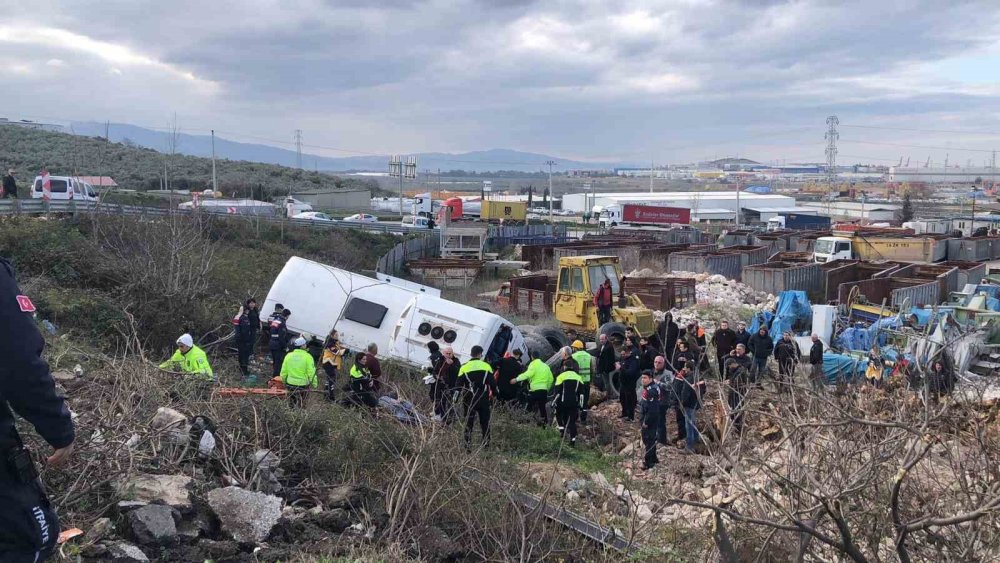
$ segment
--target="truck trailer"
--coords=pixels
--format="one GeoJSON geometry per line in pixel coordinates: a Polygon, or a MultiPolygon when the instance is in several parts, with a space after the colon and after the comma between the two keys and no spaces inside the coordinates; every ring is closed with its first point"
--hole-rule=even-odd
{"type": "Polygon", "coordinates": [[[690,224],[691,210],[686,208],[631,204],[612,204],[603,208],[600,212],[599,221],[600,226],[607,228],[623,225],[643,226],[641,225],[665,226],[680,224],[686,225],[690,224]]]}
{"type": "Polygon", "coordinates": [[[817,263],[824,263],[842,259],[848,260],[879,261],[892,260],[928,263],[938,262],[946,259],[948,248],[947,240],[926,236],[917,236],[867,235],[860,232],[856,234],[842,233],[816,239],[814,250],[814,258],[817,263]]]}
{"type": "Polygon", "coordinates": [[[279,303],[292,312],[287,322],[288,330],[322,341],[332,328],[339,330],[341,342],[352,351],[363,351],[371,342],[378,346],[379,356],[401,362],[418,369],[427,365],[429,353],[426,345],[433,340],[442,347],[451,346],[462,362],[469,360],[472,346],[481,346],[485,352],[484,358],[491,362],[516,349],[522,350],[524,362],[529,358],[522,333],[507,320],[495,314],[440,298],[438,291],[405,280],[375,279],[298,257],[291,257],[273,283],[261,310],[270,311],[279,303]]]}
{"type": "Polygon", "coordinates": [[[798,214],[785,214],[770,218],[767,222],[767,230],[770,231],[786,229],[797,230],[820,230],[829,229],[831,225],[831,219],[825,216],[798,214]]]}

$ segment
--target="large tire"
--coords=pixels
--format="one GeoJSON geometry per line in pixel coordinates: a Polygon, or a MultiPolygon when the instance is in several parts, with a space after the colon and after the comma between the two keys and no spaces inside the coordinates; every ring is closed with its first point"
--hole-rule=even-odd
{"type": "Polygon", "coordinates": [[[531,356],[540,358],[544,361],[551,357],[553,355],[554,351],[548,341],[533,334],[524,335],[525,344],[531,356]]]}
{"type": "Polygon", "coordinates": [[[607,335],[608,338],[614,342],[616,348],[624,341],[626,329],[624,324],[616,322],[608,322],[600,327],[597,333],[598,342],[601,335],[607,335]]]}
{"type": "Polygon", "coordinates": [[[570,344],[566,335],[562,330],[554,327],[544,326],[537,326],[535,332],[535,334],[544,339],[553,347],[554,351],[558,351],[563,347],[567,346],[570,344]]]}

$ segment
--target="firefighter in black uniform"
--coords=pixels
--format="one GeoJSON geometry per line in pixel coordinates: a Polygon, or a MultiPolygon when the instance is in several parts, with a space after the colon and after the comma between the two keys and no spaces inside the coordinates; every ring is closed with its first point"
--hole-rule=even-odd
{"type": "Polygon", "coordinates": [[[74,427],[63,398],[57,395],[47,364],[41,357],[44,342],[33,321],[34,306],[28,298],[20,294],[12,267],[6,260],[0,259],[0,353],[3,360],[0,364],[0,561],[13,563],[43,561],[52,554],[60,529],[58,520],[39,479],[30,453],[24,447],[15,426],[12,410],[31,423],[39,434],[56,450],[47,461],[48,466],[59,465],[68,459],[73,449],[74,427]]]}
{"type": "Polygon", "coordinates": [[[466,388],[465,396],[466,424],[464,436],[467,448],[470,447],[473,427],[478,416],[482,434],[482,444],[488,447],[490,438],[489,428],[491,413],[491,399],[498,394],[497,385],[493,376],[493,370],[491,366],[482,360],[483,347],[476,345],[470,351],[472,358],[459,369],[458,384],[466,388]]]}

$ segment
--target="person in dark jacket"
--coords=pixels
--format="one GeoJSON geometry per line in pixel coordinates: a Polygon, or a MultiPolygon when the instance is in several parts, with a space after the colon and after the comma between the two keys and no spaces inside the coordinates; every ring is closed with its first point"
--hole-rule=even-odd
{"type": "Polygon", "coordinates": [[[668,359],[672,358],[675,350],[676,343],[678,339],[679,327],[673,319],[672,314],[668,312],[665,315],[664,319],[660,324],[657,330],[660,340],[663,345],[663,356],[668,359]]]}
{"type": "Polygon", "coordinates": [[[811,334],[812,345],[809,352],[810,372],[810,383],[814,391],[820,392],[825,388],[825,376],[823,370],[823,344],[816,333],[811,334]]]}
{"type": "Polygon", "coordinates": [[[687,341],[679,339],[671,362],[674,372],[684,368],[694,369],[696,363],[694,354],[689,349],[687,341]]]}
{"type": "Polygon", "coordinates": [[[599,335],[599,342],[596,354],[596,367],[595,371],[596,377],[596,381],[599,382],[599,388],[603,391],[607,391],[605,386],[610,380],[610,376],[616,369],[616,354],[613,344],[609,339],[606,334],[599,335]]]}
{"type": "Polygon", "coordinates": [[[927,376],[927,387],[929,394],[932,399],[937,400],[942,396],[951,394],[955,387],[956,379],[954,372],[941,360],[937,360],[933,364],[931,369],[927,376]]]}
{"type": "Polygon", "coordinates": [[[693,320],[688,323],[687,328],[680,330],[679,339],[687,343],[688,349],[698,364],[698,369],[705,371],[709,370],[709,365],[707,357],[707,338],[704,330],[699,324],[697,320],[693,320]]]}
{"type": "Polygon", "coordinates": [[[579,364],[571,357],[565,357],[562,363],[562,371],[556,379],[553,388],[556,405],[556,416],[561,438],[568,435],[571,447],[575,447],[577,435],[577,422],[579,416],[583,382],[579,372],[579,364]]]}
{"type": "Polygon", "coordinates": [[[639,338],[640,364],[640,368],[642,371],[654,369],[654,361],[658,354],[658,350],[644,338],[639,338]]]}
{"type": "Polygon", "coordinates": [[[0,258],[0,350],[3,360],[0,364],[0,451],[3,461],[0,468],[0,561],[22,562],[43,561],[53,553],[60,531],[58,518],[41,482],[31,453],[24,446],[16,426],[15,413],[27,421],[55,451],[46,461],[46,467],[54,467],[64,464],[72,455],[75,436],[74,424],[63,397],[57,392],[47,364],[41,356],[45,343],[33,319],[35,307],[30,299],[21,292],[16,281],[13,267],[4,259],[0,258]]]}
{"type": "Polygon", "coordinates": [[[767,362],[773,351],[774,347],[774,343],[766,327],[761,326],[757,333],[753,335],[750,339],[746,349],[753,357],[753,362],[754,376],[761,379],[766,371],[767,362]]]}
{"type": "Polygon", "coordinates": [[[235,337],[238,353],[238,364],[243,377],[249,377],[249,360],[253,352],[260,323],[256,300],[252,298],[246,301],[240,314],[235,320],[235,337]]]}
{"type": "Polygon", "coordinates": [[[631,327],[627,327],[625,334],[625,340],[637,349],[639,349],[640,343],[640,338],[631,327]]]}
{"type": "MultiPolygon", "coordinates": [[[[440,349],[440,345],[434,341],[429,341],[427,344],[430,365],[425,369],[433,380],[428,386],[430,399],[433,405],[435,402],[435,386],[437,382],[437,375],[444,360],[444,357],[440,349]]],[[[434,413],[436,416],[436,408],[434,413]]]]}
{"type": "Polygon", "coordinates": [[[778,364],[779,378],[779,390],[791,390],[787,387],[793,383],[796,369],[801,359],[801,351],[791,332],[787,330],[775,347],[774,352],[775,359],[778,364]]]}
{"type": "Polygon", "coordinates": [[[668,443],[666,421],[667,413],[669,409],[669,392],[674,376],[674,372],[668,368],[666,360],[664,356],[657,356],[654,360],[653,378],[659,384],[661,395],[661,411],[660,409],[657,425],[657,440],[660,444],[667,445],[668,443]]]}
{"type": "Polygon", "coordinates": [[[459,371],[458,377],[459,383],[465,390],[465,408],[466,422],[464,436],[467,449],[471,448],[471,439],[475,423],[478,418],[481,431],[482,439],[481,445],[488,448],[490,441],[490,426],[492,399],[497,393],[497,385],[493,375],[493,368],[481,358],[484,352],[482,346],[475,345],[470,349],[471,359],[464,364],[459,371]]]}
{"type": "Polygon", "coordinates": [[[671,388],[671,402],[681,415],[684,424],[685,448],[686,453],[695,453],[695,446],[698,442],[699,433],[696,424],[696,412],[700,407],[705,388],[704,380],[696,379],[696,373],[685,369],[677,372],[674,377],[671,388]]]}
{"type": "Polygon", "coordinates": [[[595,293],[593,303],[597,307],[598,323],[598,327],[611,321],[612,315],[612,310],[614,297],[610,279],[606,278],[605,280],[595,293]]]}
{"type": "MultiPolygon", "coordinates": [[[[747,330],[747,326],[745,322],[741,321],[737,323],[736,336],[736,344],[744,344],[745,348],[749,344],[749,340],[752,336],[747,330]]],[[[734,347],[735,350],[735,344],[734,347]]]]}
{"type": "Polygon", "coordinates": [[[287,309],[283,309],[281,313],[274,313],[269,320],[269,349],[272,360],[273,372],[272,377],[279,377],[282,363],[287,351],[287,346],[289,337],[286,323],[292,312],[287,309]]]}
{"type": "Polygon", "coordinates": [[[18,195],[15,175],[15,171],[12,167],[3,178],[3,198],[8,198],[17,199],[18,195]]]}
{"type": "Polygon", "coordinates": [[[742,431],[744,419],[744,405],[750,386],[752,366],[752,359],[746,355],[746,349],[742,344],[738,344],[736,349],[726,361],[727,400],[730,412],[730,419],[737,433],[742,431]]]}
{"type": "Polygon", "coordinates": [[[373,342],[368,344],[367,349],[367,366],[372,377],[372,388],[376,397],[380,396],[383,388],[387,383],[383,376],[379,361],[377,357],[378,353],[378,346],[373,342]]]}
{"type": "Polygon", "coordinates": [[[737,335],[735,331],[730,328],[727,320],[721,320],[718,328],[712,336],[711,341],[716,350],[717,367],[720,375],[724,374],[724,359],[728,357],[737,344],[737,335]]]}
{"type": "Polygon", "coordinates": [[[347,398],[347,403],[352,405],[361,406],[366,406],[371,413],[374,413],[378,404],[378,400],[373,391],[371,374],[367,366],[368,356],[363,352],[358,351],[355,355],[354,362],[349,372],[351,393],[347,398]]]}
{"type": "Polygon", "coordinates": [[[442,350],[442,357],[435,373],[435,381],[432,385],[432,391],[434,402],[434,420],[450,424],[456,416],[452,402],[452,394],[457,385],[458,374],[462,364],[455,355],[452,347],[448,346],[442,350]]]}
{"type": "Polygon", "coordinates": [[[657,436],[657,422],[661,406],[660,387],[653,379],[651,372],[646,372],[641,375],[642,391],[642,399],[640,405],[641,436],[644,449],[644,460],[642,470],[648,470],[655,466],[659,461],[656,454],[657,436]]]}
{"type": "Polygon", "coordinates": [[[516,349],[511,352],[506,353],[497,363],[495,374],[495,378],[497,382],[498,394],[497,399],[501,405],[517,402],[519,398],[519,387],[515,384],[509,382],[514,379],[523,372],[522,357],[522,350],[516,349]]]}
{"type": "Polygon", "coordinates": [[[635,421],[635,410],[637,402],[637,396],[636,389],[641,372],[639,351],[626,338],[619,362],[619,378],[620,386],[619,397],[622,409],[621,418],[631,421],[635,421]]]}

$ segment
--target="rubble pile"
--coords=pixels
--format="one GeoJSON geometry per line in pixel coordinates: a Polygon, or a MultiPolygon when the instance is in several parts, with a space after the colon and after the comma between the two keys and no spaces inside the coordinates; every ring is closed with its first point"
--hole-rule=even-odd
{"type": "Polygon", "coordinates": [[[777,299],[774,295],[756,290],[749,286],[737,281],[729,279],[722,275],[679,271],[659,274],[648,268],[630,272],[627,277],[631,278],[656,277],[679,277],[694,278],[696,282],[696,296],[699,304],[730,304],[735,303],[748,305],[758,309],[773,307],[777,299]]]}

